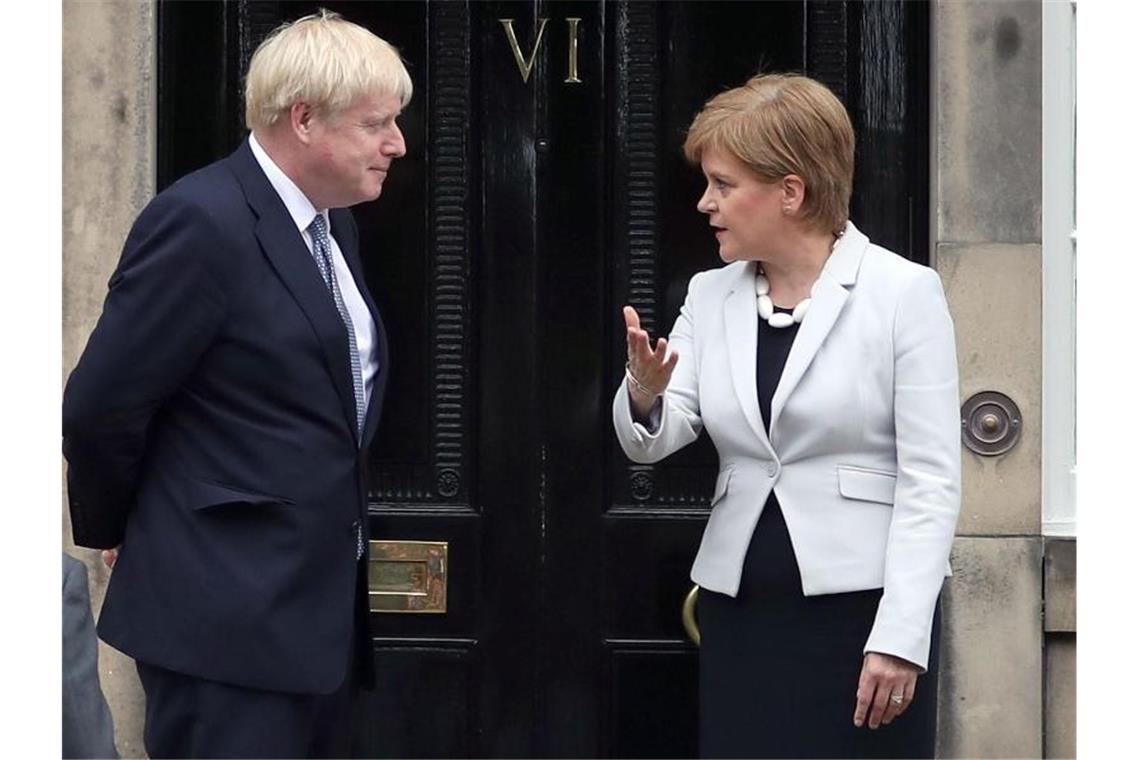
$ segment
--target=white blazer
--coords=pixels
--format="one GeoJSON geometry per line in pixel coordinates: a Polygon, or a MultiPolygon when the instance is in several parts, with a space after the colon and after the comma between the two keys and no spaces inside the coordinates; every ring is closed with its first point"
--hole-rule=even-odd
{"type": "Polygon", "coordinates": [[[770,492],[776,490],[801,574],[805,596],[881,588],[885,589],[864,650],[895,655],[926,668],[934,607],[945,576],[960,503],[960,433],[957,362],[952,324],[938,274],[875,245],[850,222],[826,264],[772,399],[770,431],[763,428],[756,388],[757,318],[753,262],[739,262],[695,275],[668,342],[679,358],[653,431],[632,420],[626,383],[622,382],[614,398],[613,420],[619,442],[629,458],[643,464],[658,461],[695,440],[704,427],[718,450],[720,465],[709,518],[690,576],[705,589],[736,596],[751,535],[770,492]]]}

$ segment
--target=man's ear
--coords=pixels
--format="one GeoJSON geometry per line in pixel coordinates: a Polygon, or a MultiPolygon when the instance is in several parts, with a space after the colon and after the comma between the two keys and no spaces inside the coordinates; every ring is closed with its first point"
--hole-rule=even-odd
{"type": "Polygon", "coordinates": [[[309,144],[312,134],[313,123],[315,119],[315,110],[309,104],[302,102],[295,102],[290,107],[288,113],[290,128],[296,138],[305,145],[309,144]]]}

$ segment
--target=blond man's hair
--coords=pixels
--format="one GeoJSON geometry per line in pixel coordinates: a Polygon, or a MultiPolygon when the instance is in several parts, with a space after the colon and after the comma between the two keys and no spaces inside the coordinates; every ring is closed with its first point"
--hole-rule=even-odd
{"type": "Polygon", "coordinates": [[[323,10],[280,26],[261,43],[252,57],[245,83],[246,126],[250,129],[271,127],[295,102],[308,103],[324,116],[333,116],[351,106],[359,97],[370,95],[397,96],[403,108],[410,101],[413,89],[411,78],[397,50],[390,44],[366,29],[344,19],[338,14],[323,10]]]}
{"type": "Polygon", "coordinates": [[[808,77],[791,74],[764,74],[755,76],[743,85],[720,94],[709,100],[690,126],[683,148],[686,159],[698,165],[702,154],[709,149],[730,154],[747,166],[766,182],[775,182],[790,174],[798,175],[805,183],[805,198],[801,210],[802,218],[813,226],[835,233],[843,229],[848,218],[854,171],[854,133],[850,118],[843,104],[826,86],[808,77]]]}

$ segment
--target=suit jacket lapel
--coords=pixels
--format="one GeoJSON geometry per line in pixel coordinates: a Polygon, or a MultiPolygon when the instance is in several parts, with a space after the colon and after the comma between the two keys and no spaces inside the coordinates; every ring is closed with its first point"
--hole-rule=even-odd
{"type": "Polygon", "coordinates": [[[331,232],[342,252],[359,291],[367,306],[376,328],[376,356],[378,367],[366,412],[362,442],[365,446],[374,434],[379,420],[388,372],[388,349],[385,329],[377,307],[366,284],[358,244],[351,217],[351,211],[347,209],[330,210],[331,232]]]}
{"type": "Polygon", "coordinates": [[[308,319],[316,335],[339,398],[346,419],[352,431],[356,430],[355,402],[348,351],[347,333],[333,300],[306,245],[284,205],[257,163],[246,141],[229,159],[231,168],[245,192],[247,200],[257,217],[255,233],[267,258],[308,319]]]}
{"type": "Polygon", "coordinates": [[[748,425],[765,446],[770,447],[760,414],[756,383],[756,364],[757,330],[756,299],[753,283],[754,265],[749,264],[742,269],[743,274],[726,299],[724,305],[724,320],[731,372],[732,384],[748,425]]]}
{"type": "Polygon", "coordinates": [[[781,378],[773,395],[771,411],[771,428],[774,438],[778,419],[790,396],[808,368],[834,326],[849,297],[848,287],[854,285],[861,260],[869,240],[848,221],[845,232],[823,268],[810,308],[800,327],[789,353],[781,378]]]}

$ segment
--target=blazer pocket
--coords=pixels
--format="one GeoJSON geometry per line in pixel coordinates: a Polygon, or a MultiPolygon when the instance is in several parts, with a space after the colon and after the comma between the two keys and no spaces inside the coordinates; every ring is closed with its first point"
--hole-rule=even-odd
{"type": "Polygon", "coordinates": [[[291,500],[285,498],[241,489],[213,482],[197,480],[190,480],[188,484],[186,503],[191,510],[201,510],[224,505],[235,504],[257,505],[292,504],[291,500]]]}
{"type": "Polygon", "coordinates": [[[734,470],[730,467],[721,471],[718,475],[710,504],[710,508],[716,506],[724,497],[727,493],[729,484],[734,470]]]}
{"type": "Polygon", "coordinates": [[[844,497],[857,500],[876,502],[893,506],[895,497],[896,475],[888,472],[853,466],[837,465],[839,493],[844,497]]]}

